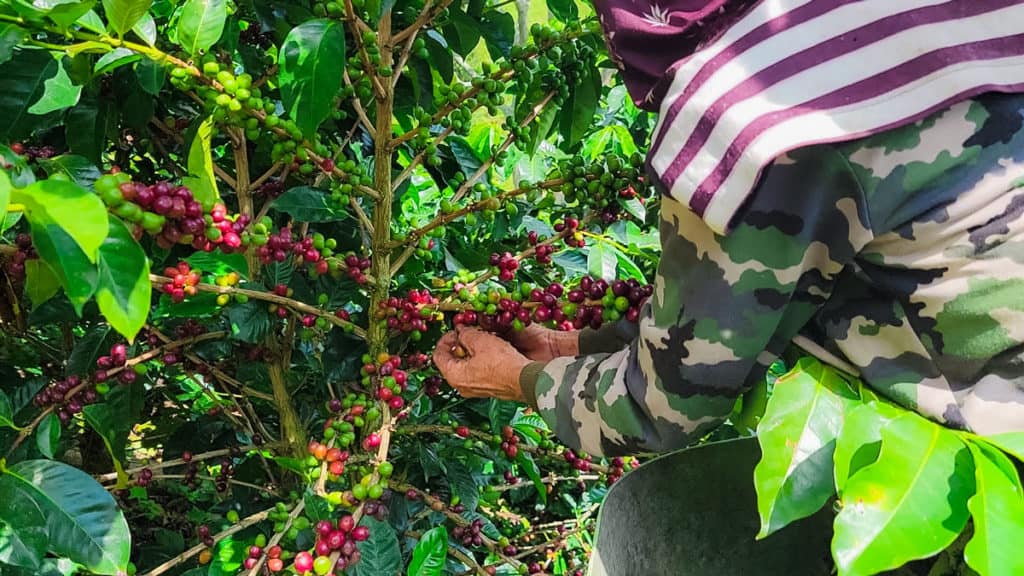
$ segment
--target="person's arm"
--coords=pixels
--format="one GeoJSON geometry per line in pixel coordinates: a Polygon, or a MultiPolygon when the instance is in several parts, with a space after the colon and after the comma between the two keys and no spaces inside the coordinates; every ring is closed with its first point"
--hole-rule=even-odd
{"type": "MultiPolygon", "coordinates": [[[[845,158],[828,145],[797,151],[766,170],[758,189],[738,216],[730,235],[717,237],[695,214],[666,196],[662,209],[662,258],[656,278],[654,294],[642,311],[636,336],[616,350],[530,363],[522,369],[519,382],[525,396],[566,445],[594,454],[608,455],[667,450],[683,446],[719,425],[731,411],[738,396],[749,389],[830,294],[835,277],[871,238],[862,191],[845,158]]],[[[616,338],[599,338],[605,346],[616,338]]]]}

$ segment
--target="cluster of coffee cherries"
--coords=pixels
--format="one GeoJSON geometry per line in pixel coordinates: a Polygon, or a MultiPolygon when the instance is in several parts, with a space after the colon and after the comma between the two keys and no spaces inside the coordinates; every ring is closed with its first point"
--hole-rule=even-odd
{"type": "Polygon", "coordinates": [[[182,453],[181,459],[185,463],[184,476],[181,483],[193,489],[199,486],[198,470],[199,471],[198,463],[194,459],[193,455],[189,450],[182,453]]]}
{"type": "Polygon", "coordinates": [[[67,395],[73,390],[79,389],[83,381],[79,376],[71,375],[64,379],[50,384],[39,392],[33,399],[34,405],[41,408],[53,406],[61,423],[68,423],[73,416],[81,412],[84,406],[97,402],[100,396],[94,387],[85,387],[69,397],[67,395]]]}
{"type": "Polygon", "coordinates": [[[349,278],[359,284],[366,284],[368,280],[366,274],[371,266],[371,260],[366,257],[361,257],[349,251],[345,256],[343,261],[345,266],[345,272],[349,278]]]}
{"type": "MultiPolygon", "coordinates": [[[[331,480],[337,480],[345,471],[345,465],[351,454],[346,450],[342,450],[336,447],[332,447],[312,439],[307,447],[308,455],[306,463],[308,467],[313,468],[319,467],[321,463],[327,463],[327,471],[331,480]]],[[[325,430],[336,430],[332,421],[325,430]]]]}
{"type": "MultiPolygon", "coordinates": [[[[402,368],[403,360],[401,356],[382,353],[375,359],[368,354],[362,356],[363,366],[360,371],[363,385],[369,387],[373,387],[375,398],[387,403],[392,410],[401,410],[404,406],[404,400],[401,395],[407,391],[409,383],[409,373],[402,368]]],[[[419,360],[418,354],[415,358],[418,364],[419,360]]]]}
{"type": "Polygon", "coordinates": [[[230,215],[223,204],[212,205],[208,213],[189,188],[163,181],[150,185],[132,181],[126,173],[117,172],[101,176],[94,184],[95,190],[110,210],[120,217],[134,225],[137,234],[144,232],[153,236],[160,247],[168,249],[178,244],[191,244],[195,249],[209,252],[218,249],[227,253],[243,250],[250,239],[245,230],[250,221],[247,215],[230,215]]]}
{"type": "Polygon", "coordinates": [[[515,279],[516,270],[519,268],[519,260],[508,251],[502,254],[492,253],[489,259],[489,263],[492,268],[492,272],[496,273],[500,280],[508,282],[515,279]]]}
{"type": "Polygon", "coordinates": [[[320,232],[301,238],[297,237],[289,226],[281,229],[276,233],[268,236],[266,244],[258,248],[257,254],[263,264],[269,264],[273,262],[285,262],[292,255],[309,266],[311,272],[317,275],[324,275],[331,271],[330,259],[337,244],[333,238],[325,238],[320,232]]]}
{"type": "Polygon", "coordinates": [[[454,288],[459,300],[469,305],[469,308],[455,314],[453,320],[456,325],[474,326],[478,325],[485,330],[500,331],[511,329],[520,330],[531,323],[530,309],[523,307],[524,291],[529,295],[533,287],[524,283],[521,289],[509,291],[503,286],[494,286],[485,291],[481,290],[473,292],[468,287],[455,283],[454,288]]]}
{"type": "Polygon", "coordinates": [[[201,276],[200,271],[191,269],[191,265],[184,261],[180,261],[176,266],[165,268],[164,275],[172,279],[172,281],[163,285],[162,290],[171,297],[172,302],[177,303],[183,302],[187,296],[194,296],[198,291],[196,287],[201,281],[201,276]]]}
{"type": "MultiPolygon", "coordinates": [[[[315,573],[318,576],[326,576],[333,570],[341,571],[359,562],[361,555],[355,543],[367,540],[371,534],[367,526],[356,526],[354,516],[346,515],[334,522],[322,520],[315,525],[314,529],[317,539],[312,553],[308,551],[301,551],[295,555],[292,567],[298,575],[303,576],[315,573]],[[335,552],[340,553],[337,561],[333,563],[330,557],[335,552]]],[[[271,573],[276,571],[271,568],[271,573]]]]}
{"type": "MultiPolygon", "coordinates": [[[[214,281],[215,285],[228,288],[236,286],[240,281],[240,276],[236,271],[232,271],[225,274],[217,276],[214,281]]],[[[248,296],[244,294],[234,294],[222,293],[217,296],[217,304],[221,306],[225,306],[230,303],[232,299],[243,304],[248,301],[248,296]]]]}
{"type": "Polygon", "coordinates": [[[519,438],[512,426],[505,425],[502,430],[501,441],[500,447],[508,458],[513,460],[517,457],[519,449],[518,446],[519,442],[519,438]]]}
{"type": "Polygon", "coordinates": [[[10,144],[11,151],[19,155],[24,155],[28,160],[43,159],[47,159],[51,158],[57,154],[57,150],[52,146],[47,145],[39,146],[35,146],[31,145],[27,146],[20,142],[15,142],[10,144]]]}
{"type": "Polygon", "coordinates": [[[484,538],[482,531],[484,525],[482,520],[478,518],[469,524],[464,526],[455,526],[451,535],[464,546],[469,547],[473,546],[478,547],[484,545],[484,538]]]}
{"type": "Polygon", "coordinates": [[[33,247],[31,238],[28,234],[20,233],[15,236],[15,246],[17,251],[12,253],[5,261],[5,270],[7,274],[16,284],[15,289],[24,282],[26,272],[25,267],[26,260],[38,257],[33,247]]]}
{"type": "Polygon", "coordinates": [[[413,341],[419,340],[428,328],[428,321],[438,321],[443,319],[443,315],[439,315],[434,308],[440,302],[429,290],[425,289],[410,289],[404,298],[393,296],[380,303],[375,315],[376,320],[385,323],[389,330],[408,334],[413,341]]]}
{"type": "Polygon", "coordinates": [[[144,488],[149,486],[152,481],[153,477],[153,471],[149,468],[144,468],[140,470],[135,479],[135,484],[140,487],[144,488]]]}
{"type": "Polygon", "coordinates": [[[573,328],[580,329],[589,323],[591,327],[598,328],[605,321],[616,321],[623,318],[631,322],[637,322],[642,305],[653,292],[653,285],[641,285],[636,279],[616,280],[610,283],[602,279],[595,279],[589,276],[584,276],[575,290],[570,290],[567,297],[569,304],[563,305],[563,311],[567,317],[573,317],[573,328]]]}
{"type": "Polygon", "coordinates": [[[564,241],[567,247],[576,248],[583,248],[586,244],[585,239],[582,233],[579,229],[581,224],[579,219],[570,215],[563,220],[556,221],[553,227],[556,232],[561,233],[568,230],[564,241]]]}
{"type": "Polygon", "coordinates": [[[591,162],[581,156],[575,156],[559,162],[552,177],[565,179],[560,189],[567,202],[576,202],[597,212],[606,224],[618,219],[622,213],[621,202],[637,198],[644,201],[637,191],[645,189],[643,174],[643,156],[638,153],[628,156],[615,153],[610,153],[603,156],[599,161],[591,162]]]}
{"type": "Polygon", "coordinates": [[[536,231],[530,231],[527,236],[529,245],[535,247],[535,259],[538,264],[547,265],[552,262],[552,256],[555,249],[553,245],[549,244],[540,244],[543,240],[536,231]]]}

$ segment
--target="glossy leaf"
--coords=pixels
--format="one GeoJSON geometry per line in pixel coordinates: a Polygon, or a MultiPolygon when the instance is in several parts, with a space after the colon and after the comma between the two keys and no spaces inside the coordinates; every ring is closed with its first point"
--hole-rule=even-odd
{"type": "Polygon", "coordinates": [[[132,29],[135,34],[150,46],[154,46],[156,44],[157,36],[156,23],[153,17],[147,11],[138,22],[136,22],[132,29]]]}
{"type": "Polygon", "coordinates": [[[165,82],[166,76],[163,67],[151,60],[144,59],[139,61],[135,68],[136,76],[140,85],[147,93],[155,96],[159,94],[165,82]]]}
{"type": "Polygon", "coordinates": [[[127,571],[131,538],[125,519],[111,495],[87,474],[63,463],[45,460],[22,461],[8,467],[3,476],[3,483],[13,486],[38,506],[46,520],[48,550],[82,565],[89,571],[102,575],[114,575],[127,571]]]}
{"type": "Polygon", "coordinates": [[[0,566],[5,564],[33,570],[38,569],[46,552],[47,545],[46,520],[42,511],[29,490],[21,483],[5,475],[0,475],[0,566]]]}
{"type": "Polygon", "coordinates": [[[11,196],[13,200],[25,205],[26,215],[30,221],[34,244],[41,258],[50,266],[60,279],[66,293],[78,312],[95,291],[97,276],[94,264],[99,254],[99,248],[107,234],[107,212],[99,197],[74,183],[56,180],[47,180],[38,182],[23,190],[17,191],[11,196]]]}
{"type": "Polygon", "coordinates": [[[54,22],[61,28],[68,28],[75,24],[80,18],[90,11],[95,4],[97,0],[34,0],[33,5],[46,11],[46,17],[54,22]]]}
{"type": "Polygon", "coordinates": [[[1024,432],[1011,432],[984,437],[984,440],[1015,456],[1019,460],[1024,461],[1024,432]]]}
{"type": "Polygon", "coordinates": [[[538,497],[542,504],[547,504],[547,486],[543,483],[540,470],[535,461],[530,453],[524,450],[520,450],[517,455],[517,461],[530,479],[536,489],[538,497]]]}
{"type": "Polygon", "coordinates": [[[402,557],[397,536],[393,527],[386,522],[377,521],[371,517],[364,517],[359,524],[369,528],[370,534],[369,538],[357,545],[361,555],[361,561],[355,565],[354,576],[380,576],[396,574],[401,569],[402,557]]]}
{"type": "Polygon", "coordinates": [[[61,426],[59,418],[52,413],[49,413],[38,426],[35,435],[37,447],[41,454],[51,459],[55,458],[56,451],[61,437],[61,426]]]}
{"type": "Polygon", "coordinates": [[[105,54],[98,59],[94,67],[94,74],[98,76],[104,74],[111,72],[126,65],[142,60],[142,56],[126,48],[118,48],[105,54]]]}
{"type": "Polygon", "coordinates": [[[560,132],[567,148],[574,148],[583,140],[592,124],[596,113],[601,93],[601,79],[597,69],[587,69],[581,83],[573,87],[568,98],[561,108],[560,132]]]}
{"type": "Polygon", "coordinates": [[[0,389],[0,427],[4,427],[17,428],[13,422],[14,413],[11,401],[7,394],[0,389]]]}
{"type": "Polygon", "coordinates": [[[816,361],[802,361],[788,374],[778,380],[757,430],[757,435],[763,455],[754,472],[761,527],[757,538],[764,538],[796,520],[809,516],[818,510],[834,493],[832,470],[832,460],[837,438],[843,424],[844,411],[848,406],[852,395],[845,383],[835,372],[816,361]]]}
{"type": "Polygon", "coordinates": [[[479,488],[471,472],[467,466],[458,461],[452,461],[446,463],[447,473],[447,478],[452,494],[459,496],[461,503],[468,511],[475,511],[479,501],[479,488]]]}
{"type": "Polygon", "coordinates": [[[89,375],[94,368],[96,360],[109,349],[112,331],[108,324],[100,324],[87,331],[75,344],[68,359],[67,366],[67,373],[82,376],[89,375]]]}
{"type": "Polygon", "coordinates": [[[438,526],[423,533],[413,551],[411,560],[407,569],[407,576],[440,576],[443,572],[447,555],[447,551],[449,536],[444,526],[438,526]]]}
{"type": "Polygon", "coordinates": [[[90,9],[77,20],[77,24],[90,31],[100,34],[106,34],[106,27],[103,21],[94,9],[90,9]]]}
{"type": "Polygon", "coordinates": [[[339,221],[347,217],[345,211],[335,209],[332,205],[329,191],[322,190],[307,186],[299,186],[288,190],[274,201],[273,206],[276,210],[287,213],[297,220],[308,222],[328,222],[339,221]]]}
{"type": "Polygon", "coordinates": [[[177,29],[177,36],[178,42],[190,55],[197,55],[207,50],[219,40],[223,32],[227,16],[227,4],[225,0],[187,0],[182,7],[177,29]]]}
{"type": "Polygon", "coordinates": [[[58,59],[58,66],[56,75],[44,81],[44,91],[41,97],[27,110],[32,114],[41,115],[65,109],[77,104],[82,90],[82,86],[73,84],[65,69],[62,59],[58,59]]]}
{"type": "Polygon", "coordinates": [[[898,567],[909,561],[930,556],[949,546],[959,535],[968,520],[967,500],[975,491],[974,470],[969,450],[955,433],[912,413],[905,413],[882,428],[882,445],[878,460],[849,478],[840,501],[840,511],[835,520],[832,550],[840,576],[873,574],[898,567]]]}
{"type": "Polygon", "coordinates": [[[46,81],[58,74],[58,62],[45,50],[22,49],[14,57],[0,66],[0,141],[6,142],[14,141],[27,135],[47,122],[43,116],[30,114],[29,109],[44,94],[46,81]]]}
{"type": "Polygon", "coordinates": [[[115,462],[115,469],[121,474],[129,433],[139,418],[144,402],[143,385],[114,386],[103,402],[86,406],[83,411],[86,422],[98,433],[115,462]]]}
{"type": "Polygon", "coordinates": [[[188,166],[189,177],[183,179],[183,183],[190,188],[195,199],[209,210],[219,198],[213,167],[212,152],[212,137],[214,129],[214,122],[212,116],[205,119],[198,127],[189,149],[188,166]]]}
{"type": "Polygon", "coordinates": [[[270,329],[270,319],[266,311],[266,305],[255,301],[250,301],[244,304],[229,307],[226,314],[229,321],[233,337],[244,342],[257,343],[262,341],[270,329]]]}
{"type": "Polygon", "coordinates": [[[559,20],[563,22],[574,22],[578,20],[579,16],[578,9],[576,5],[576,0],[546,0],[549,11],[559,20]]]}
{"type": "Polygon", "coordinates": [[[602,278],[609,280],[614,278],[618,264],[618,259],[612,249],[603,242],[597,241],[589,247],[587,262],[587,267],[588,273],[596,278],[602,278]]]}
{"type": "Polygon", "coordinates": [[[85,157],[71,154],[65,154],[46,159],[38,159],[37,161],[49,175],[61,174],[82,187],[90,188],[102,174],[98,168],[85,157]]]}
{"type": "Polygon", "coordinates": [[[14,47],[26,37],[27,33],[24,28],[8,22],[4,22],[0,24],[0,64],[7,62],[12,57],[14,47]]]}
{"type": "Polygon", "coordinates": [[[901,415],[903,411],[888,404],[880,403],[870,403],[855,406],[847,412],[835,447],[833,472],[836,490],[841,493],[848,479],[858,471],[877,460],[881,447],[881,431],[887,424],[901,415]]]}
{"type": "Polygon", "coordinates": [[[112,27],[118,34],[122,36],[131,30],[136,23],[147,13],[152,3],[152,0],[103,0],[102,4],[108,21],[112,27]]]}
{"type": "Polygon", "coordinates": [[[98,270],[99,282],[96,293],[96,300],[101,312],[113,328],[131,341],[146,322],[149,312],[152,288],[149,276],[150,271],[149,262],[141,246],[135,241],[127,227],[118,218],[109,218],[109,232],[99,251],[98,270]]]}
{"type": "Polygon", "coordinates": [[[279,61],[279,82],[284,107],[299,129],[305,134],[312,134],[333,109],[333,102],[341,87],[343,66],[339,65],[345,61],[345,36],[340,23],[331,20],[319,19],[305,22],[291,30],[281,47],[279,61]]]}
{"type": "Polygon", "coordinates": [[[964,557],[970,567],[983,576],[1011,576],[1024,574],[1024,558],[1019,549],[1020,543],[1024,542],[1024,488],[1012,461],[1002,453],[983,444],[970,442],[969,447],[973,456],[975,469],[976,493],[967,503],[973,520],[974,533],[964,549],[964,557]]]}

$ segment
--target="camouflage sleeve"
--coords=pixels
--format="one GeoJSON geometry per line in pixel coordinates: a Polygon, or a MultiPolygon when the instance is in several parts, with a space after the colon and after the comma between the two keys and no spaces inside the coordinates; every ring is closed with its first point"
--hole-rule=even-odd
{"type": "Polygon", "coordinates": [[[663,198],[661,232],[663,253],[656,277],[654,295],[643,309],[636,336],[616,350],[553,360],[546,365],[532,365],[523,373],[524,390],[563,443],[589,453],[609,455],[668,450],[683,446],[719,425],[732,409],[738,396],[750,387],[831,294],[834,278],[871,238],[863,192],[849,163],[833,146],[821,145],[796,151],[767,169],[758,187],[727,236],[716,235],[693,212],[667,197],[663,198]]]}

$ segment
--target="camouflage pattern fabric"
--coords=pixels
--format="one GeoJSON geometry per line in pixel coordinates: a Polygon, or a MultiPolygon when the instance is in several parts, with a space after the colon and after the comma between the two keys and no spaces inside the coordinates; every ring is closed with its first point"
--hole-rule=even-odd
{"type": "Polygon", "coordinates": [[[655,281],[655,292],[635,328],[619,325],[581,336],[581,356],[529,365],[520,382],[542,416],[567,445],[594,454],[612,455],[677,449],[704,435],[727,418],[738,396],[764,377],[765,370],[797,336],[807,337],[827,353],[856,366],[865,382],[881,394],[940,423],[984,434],[1024,430],[1024,96],[991,94],[957,104],[918,123],[854,142],[805,147],[777,160],[765,173],[726,236],[717,235],[683,205],[664,196],[661,218],[662,258],[655,281]]]}

